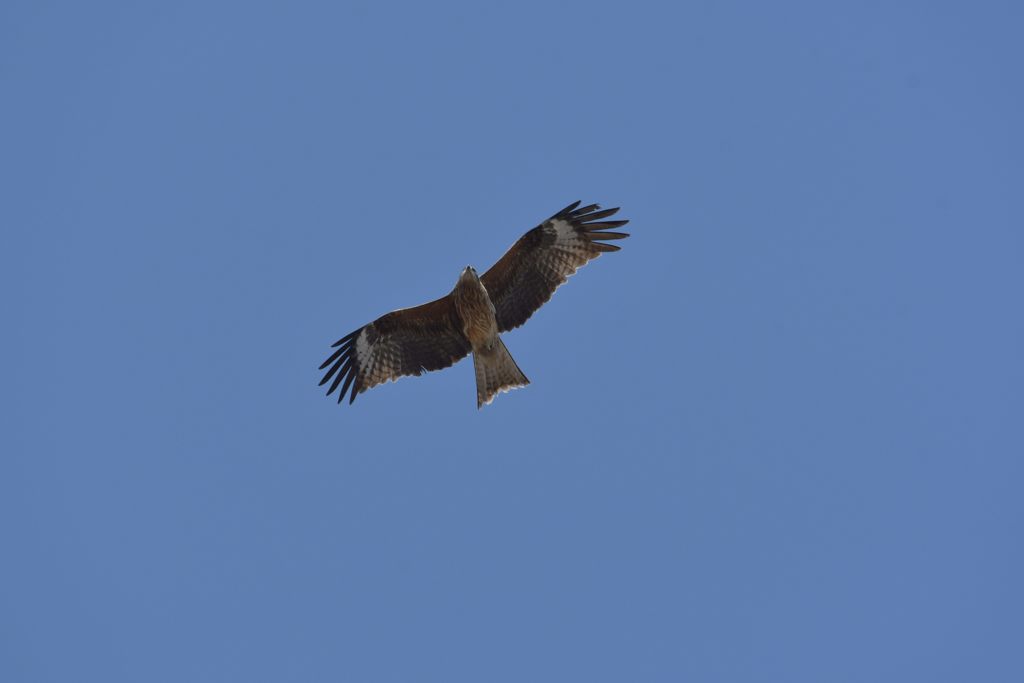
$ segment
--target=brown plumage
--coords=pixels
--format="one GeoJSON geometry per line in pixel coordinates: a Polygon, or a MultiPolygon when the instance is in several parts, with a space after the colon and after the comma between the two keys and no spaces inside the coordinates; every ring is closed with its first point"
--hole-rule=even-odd
{"type": "Polygon", "coordinates": [[[601,221],[615,214],[619,208],[602,210],[595,204],[579,208],[578,200],[522,236],[489,271],[478,277],[474,269],[466,267],[451,294],[418,307],[392,311],[335,342],[335,350],[319,369],[329,368],[319,384],[330,382],[328,396],[340,387],[339,404],[348,391],[350,404],[358,394],[386,381],[448,367],[473,351],[477,386],[478,407],[491,402],[497,393],[529,384],[498,335],[523,324],[580,267],[605,252],[617,251],[620,247],[601,241],[624,239],[629,234],[609,231],[627,224],[627,220],[601,221]]]}

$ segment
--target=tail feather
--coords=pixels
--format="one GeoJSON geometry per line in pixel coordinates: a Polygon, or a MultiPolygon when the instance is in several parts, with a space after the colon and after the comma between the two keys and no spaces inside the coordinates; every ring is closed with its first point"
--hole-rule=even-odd
{"type": "Polygon", "coordinates": [[[491,403],[493,399],[498,393],[525,386],[530,383],[528,379],[520,370],[501,339],[499,337],[497,343],[490,352],[474,352],[473,356],[476,379],[478,408],[491,403]]]}

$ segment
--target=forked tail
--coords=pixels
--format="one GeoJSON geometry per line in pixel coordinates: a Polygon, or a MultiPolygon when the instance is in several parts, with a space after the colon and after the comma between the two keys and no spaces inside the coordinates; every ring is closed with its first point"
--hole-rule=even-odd
{"type": "Polygon", "coordinates": [[[484,351],[474,352],[473,356],[476,379],[478,408],[490,403],[498,393],[521,387],[530,383],[526,376],[520,370],[502,341],[499,337],[496,344],[492,350],[488,352],[484,351]]]}

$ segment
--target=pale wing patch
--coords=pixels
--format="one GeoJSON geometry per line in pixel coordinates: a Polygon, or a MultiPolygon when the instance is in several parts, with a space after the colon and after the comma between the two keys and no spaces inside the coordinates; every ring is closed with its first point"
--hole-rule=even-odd
{"type": "Polygon", "coordinates": [[[561,219],[553,219],[543,226],[546,233],[554,235],[555,240],[549,247],[539,265],[545,272],[546,276],[554,283],[556,288],[564,284],[567,278],[576,273],[579,268],[601,255],[594,248],[591,242],[587,239],[569,222],[561,219]]]}
{"type": "Polygon", "coordinates": [[[402,363],[398,347],[392,338],[380,337],[373,345],[369,341],[368,329],[364,328],[360,333],[355,344],[356,367],[358,368],[358,383],[360,393],[365,390],[389,381],[397,381],[401,376],[402,363]]]}

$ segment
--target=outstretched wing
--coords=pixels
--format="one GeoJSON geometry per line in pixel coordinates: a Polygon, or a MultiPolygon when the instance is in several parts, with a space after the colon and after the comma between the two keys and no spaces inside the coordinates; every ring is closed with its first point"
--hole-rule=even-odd
{"type": "Polygon", "coordinates": [[[494,305],[499,332],[503,332],[520,326],[538,309],[549,300],[556,289],[581,267],[604,252],[618,251],[620,247],[600,241],[623,239],[629,234],[606,231],[626,225],[627,220],[609,221],[600,220],[615,215],[619,208],[601,210],[597,203],[580,208],[578,200],[522,236],[481,278],[494,305]]]}
{"type": "Polygon", "coordinates": [[[341,385],[338,400],[339,404],[351,387],[350,403],[354,401],[357,394],[384,382],[408,375],[419,375],[426,371],[439,370],[450,366],[470,353],[471,345],[462,332],[451,294],[435,301],[412,308],[396,310],[353,332],[333,344],[337,349],[319,368],[329,368],[320,382],[320,386],[334,378],[326,394],[331,395],[341,385]]]}

